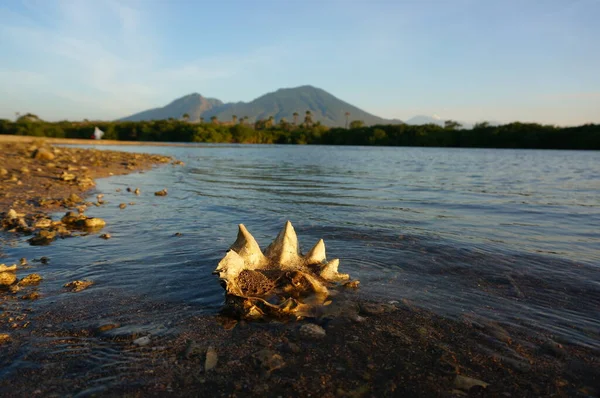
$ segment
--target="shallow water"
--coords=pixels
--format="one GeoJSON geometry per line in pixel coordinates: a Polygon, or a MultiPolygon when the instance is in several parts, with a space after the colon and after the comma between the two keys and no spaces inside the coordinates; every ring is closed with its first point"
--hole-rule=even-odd
{"type": "Polygon", "coordinates": [[[99,180],[94,194],[105,193],[106,206],[90,209],[86,214],[105,218],[112,240],[104,241],[96,234],[58,241],[47,247],[31,247],[24,242],[4,249],[3,263],[14,263],[21,257],[51,257],[50,264],[34,269],[46,278],[40,287],[42,298],[32,304],[37,312],[68,310],[69,300],[92,303],[78,317],[77,327],[138,313],[143,308],[152,308],[136,318],[135,328],[155,334],[169,333],[172,320],[219,310],[224,292],[211,272],[236,236],[238,223],[244,223],[262,247],[269,245],[288,219],[293,222],[303,249],[308,250],[320,238],[324,238],[329,258],[340,257],[340,270],[360,279],[362,295],[389,300],[409,299],[415,304],[452,317],[476,316],[533,329],[579,344],[599,347],[600,304],[600,152],[464,149],[295,146],[206,145],[195,147],[113,147],[107,149],[168,154],[184,161],[186,166],[162,166],[151,171],[99,180]],[[93,279],[95,286],[74,296],[60,292],[62,284],[75,279],[93,279]],[[139,197],[125,191],[126,187],[139,187],[143,193],[139,197]],[[152,193],[166,187],[170,195],[158,198],[152,193]],[[120,211],[119,203],[136,202],[120,211]]]}

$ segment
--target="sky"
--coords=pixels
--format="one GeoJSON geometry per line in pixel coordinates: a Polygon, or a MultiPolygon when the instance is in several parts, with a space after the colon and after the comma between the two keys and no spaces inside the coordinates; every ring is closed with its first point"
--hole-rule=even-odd
{"type": "Polygon", "coordinates": [[[378,116],[406,120],[419,114],[463,121],[534,122],[561,125],[576,125],[600,120],[600,0],[190,0],[3,0],[0,4],[0,118],[14,119],[17,112],[35,114],[45,120],[117,119],[146,109],[163,106],[175,99],[194,92],[224,101],[248,101],[281,88],[309,84],[323,89],[341,99],[378,116]]]}

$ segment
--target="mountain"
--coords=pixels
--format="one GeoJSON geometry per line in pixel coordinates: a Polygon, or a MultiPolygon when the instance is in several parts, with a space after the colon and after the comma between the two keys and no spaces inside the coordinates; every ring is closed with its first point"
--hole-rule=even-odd
{"type": "Polygon", "coordinates": [[[435,115],[433,116],[419,115],[411,118],[405,121],[405,123],[411,125],[415,125],[434,124],[442,126],[444,125],[444,120],[442,120],[439,116],[435,115]]]}
{"type": "Polygon", "coordinates": [[[148,110],[120,119],[122,121],[158,120],[171,118],[180,119],[186,112],[189,116],[190,120],[198,120],[206,112],[214,108],[222,107],[225,105],[221,100],[210,98],[206,98],[196,93],[185,96],[175,100],[161,108],[156,108],[148,110]]]}
{"type": "Polygon", "coordinates": [[[303,121],[307,110],[311,111],[313,121],[319,121],[325,125],[333,127],[346,125],[346,112],[350,113],[348,120],[362,120],[366,125],[381,124],[397,124],[402,122],[396,119],[392,120],[381,118],[366,112],[337,98],[324,90],[306,85],[294,88],[284,88],[264,95],[250,102],[224,103],[215,99],[207,99],[198,94],[191,94],[176,100],[164,107],[144,111],[127,117],[120,120],[127,121],[153,120],[173,118],[180,119],[186,112],[190,117],[189,121],[198,121],[201,116],[208,121],[212,116],[216,116],[220,121],[231,121],[234,114],[239,118],[247,116],[250,123],[260,119],[268,119],[271,115],[278,121],[284,118],[290,122],[294,120],[294,111],[299,114],[298,119],[299,123],[303,121]]]}

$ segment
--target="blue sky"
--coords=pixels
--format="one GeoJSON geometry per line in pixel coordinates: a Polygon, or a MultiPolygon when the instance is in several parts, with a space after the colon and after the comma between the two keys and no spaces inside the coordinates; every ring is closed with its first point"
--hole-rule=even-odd
{"type": "Polygon", "coordinates": [[[279,88],[311,84],[378,116],[407,119],[420,113],[465,121],[530,121],[566,125],[600,121],[600,0],[301,0],[195,0],[4,0],[0,6],[0,118],[15,118],[15,112],[32,112],[47,120],[72,119],[114,119],[153,107],[162,106],[176,98],[193,92],[227,101],[247,101],[279,88]]]}

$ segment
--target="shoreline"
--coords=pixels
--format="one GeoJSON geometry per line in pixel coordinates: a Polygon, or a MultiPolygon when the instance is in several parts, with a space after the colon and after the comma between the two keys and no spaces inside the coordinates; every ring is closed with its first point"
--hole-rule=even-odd
{"type": "MultiPolygon", "coordinates": [[[[219,315],[186,316],[173,319],[169,314],[176,303],[154,303],[150,300],[139,299],[137,314],[119,313],[119,299],[92,288],[84,293],[47,293],[61,305],[45,304],[55,311],[38,311],[32,298],[22,298],[45,287],[43,280],[39,286],[26,287],[18,294],[0,292],[0,335],[9,334],[8,340],[0,340],[0,395],[13,396],[54,395],[145,396],[279,396],[367,397],[374,396],[592,396],[600,394],[600,352],[530,332],[484,320],[465,317],[460,320],[450,320],[418,308],[408,302],[376,302],[360,299],[360,292],[338,296],[317,316],[296,322],[248,322],[219,315]],[[143,323],[145,314],[164,313],[165,322],[173,322],[169,333],[155,336],[134,327],[143,323]],[[104,317],[95,324],[81,324],[80,317],[99,303],[108,308],[104,317]],[[301,332],[303,325],[317,325],[324,335],[301,332]]],[[[19,201],[17,211],[39,211],[44,214],[67,207],[71,193],[88,195],[91,188],[59,179],[63,171],[81,177],[79,181],[135,172],[151,168],[159,158],[128,153],[76,148],[60,148],[53,159],[33,159],[31,144],[14,142],[0,144],[0,164],[9,171],[0,181],[0,192],[17,195],[0,197],[0,210],[7,211],[4,203],[19,201]],[[42,207],[34,203],[45,196],[52,200],[42,207]],[[5,159],[20,160],[8,170],[5,159]],[[17,181],[5,182],[15,174],[17,181]]],[[[173,160],[163,156],[163,164],[173,160]]]]}
{"type": "Polygon", "coordinates": [[[17,143],[30,142],[38,140],[53,145],[78,145],[121,146],[160,146],[183,147],[195,146],[203,143],[176,143],[149,141],[130,141],[108,140],[82,139],[62,138],[40,137],[27,136],[9,135],[0,134],[0,143],[17,143]]]}

